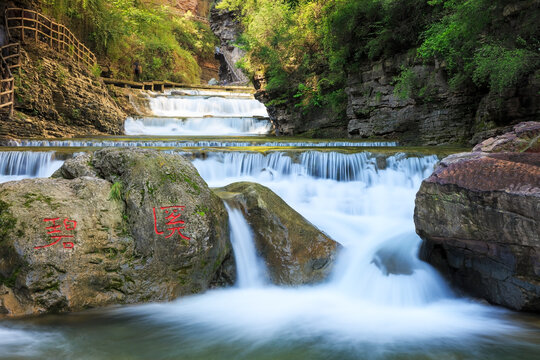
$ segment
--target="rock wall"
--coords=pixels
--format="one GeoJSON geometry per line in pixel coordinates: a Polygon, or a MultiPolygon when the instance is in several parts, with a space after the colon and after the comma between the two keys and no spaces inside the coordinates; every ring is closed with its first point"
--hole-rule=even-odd
{"type": "Polygon", "coordinates": [[[463,87],[459,90],[452,90],[448,84],[444,67],[439,64],[423,65],[410,56],[402,55],[387,60],[364,66],[356,73],[349,73],[347,90],[348,98],[347,114],[348,126],[348,134],[353,137],[380,137],[396,139],[403,143],[429,145],[452,144],[474,144],[498,132],[489,130],[500,128],[522,121],[537,120],[540,116],[540,70],[525,79],[515,88],[507,89],[503,94],[481,93],[471,85],[463,87]],[[394,93],[395,77],[399,75],[403,67],[410,68],[414,75],[411,86],[411,96],[403,100],[394,93]]]}
{"type": "Polygon", "coordinates": [[[244,51],[233,45],[241,32],[241,26],[235,13],[230,11],[219,10],[214,7],[210,13],[211,28],[214,33],[220,40],[220,44],[219,49],[216,49],[216,57],[221,63],[219,74],[221,84],[248,84],[251,80],[239,69],[234,65],[245,55],[244,51]]]}
{"type": "Polygon", "coordinates": [[[424,241],[421,252],[421,257],[436,267],[458,288],[474,296],[483,298],[492,303],[518,310],[540,312],[540,123],[530,122],[517,125],[512,132],[496,138],[487,140],[475,148],[474,152],[453,155],[443,159],[429,178],[424,181],[417,195],[414,219],[417,232],[424,241]]]}
{"type": "Polygon", "coordinates": [[[51,49],[45,44],[30,42],[24,46],[22,57],[23,65],[20,76],[16,81],[15,104],[16,113],[13,118],[0,121],[0,136],[7,137],[67,137],[74,136],[111,134],[118,135],[123,134],[123,125],[126,115],[111,96],[105,84],[97,77],[92,74],[88,68],[80,66],[51,49]]]}

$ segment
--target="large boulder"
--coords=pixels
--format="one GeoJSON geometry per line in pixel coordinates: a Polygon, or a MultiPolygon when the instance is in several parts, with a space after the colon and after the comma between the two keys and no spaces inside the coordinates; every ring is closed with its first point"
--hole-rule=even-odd
{"type": "Polygon", "coordinates": [[[229,204],[241,210],[253,231],[255,244],[259,255],[264,259],[272,282],[279,285],[295,285],[315,283],[323,281],[329,274],[335,262],[340,245],[315,227],[297,212],[285,203],[282,199],[269,189],[259,184],[247,182],[238,182],[216,190],[213,190],[229,204]]]}
{"type": "MultiPolygon", "coordinates": [[[[424,239],[422,257],[435,266],[456,286],[470,294],[513,309],[527,311],[540,311],[540,152],[504,152],[496,153],[474,152],[453,155],[443,159],[429,178],[424,181],[416,197],[415,220],[417,232],[424,239]]],[[[503,148],[529,150],[538,148],[531,142],[535,135],[527,142],[519,140],[519,144],[512,145],[505,140],[488,140],[477,148],[484,151],[488,146],[497,149],[503,148]]],[[[512,134],[503,138],[508,139],[512,134]]]]}
{"type": "Polygon", "coordinates": [[[214,283],[222,284],[223,280],[218,279],[222,262],[230,257],[231,248],[228,237],[228,217],[222,201],[212,193],[190,162],[181,156],[143,149],[103,149],[91,155],[84,155],[67,161],[52,179],[29,179],[0,185],[0,314],[11,316],[40,313],[73,311],[107,305],[171,300],[182,295],[201,292],[214,283]]]}

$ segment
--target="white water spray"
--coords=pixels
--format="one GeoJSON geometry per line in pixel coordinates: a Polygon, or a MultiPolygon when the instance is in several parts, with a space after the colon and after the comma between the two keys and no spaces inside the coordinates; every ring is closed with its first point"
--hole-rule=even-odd
{"type": "Polygon", "coordinates": [[[264,105],[252,97],[246,98],[241,98],[233,94],[226,97],[200,96],[177,96],[173,95],[167,96],[157,96],[150,99],[150,106],[153,113],[158,116],[169,117],[182,117],[186,118],[215,117],[227,118],[244,117],[258,117],[267,118],[268,114],[264,105]]]}
{"type": "Polygon", "coordinates": [[[150,321],[177,327],[192,326],[214,341],[234,342],[240,339],[250,342],[263,343],[274,341],[308,341],[312,339],[329,344],[399,344],[437,339],[456,343],[479,336],[502,334],[515,329],[499,319],[498,310],[455,297],[435,270],[417,258],[420,240],[415,233],[412,219],[415,193],[423,177],[430,172],[437,157],[410,158],[398,154],[383,161],[370,154],[309,153],[296,160],[282,153],[273,153],[266,156],[248,153],[214,154],[207,159],[193,161],[200,173],[211,186],[221,186],[239,180],[256,181],[271,188],[296,210],[345,247],[329,283],[311,287],[285,288],[271,286],[213,291],[203,295],[184,298],[172,304],[157,304],[122,310],[150,321]]]}
{"type": "Polygon", "coordinates": [[[271,130],[271,125],[269,121],[249,117],[241,118],[218,118],[214,117],[202,118],[146,118],[128,118],[125,122],[125,131],[127,135],[143,135],[166,136],[205,135],[219,136],[244,135],[259,135],[266,134],[271,130]]]}
{"type": "Polygon", "coordinates": [[[250,288],[263,286],[265,282],[265,268],[263,262],[257,258],[256,251],[253,238],[253,234],[246,220],[240,210],[231,208],[226,204],[226,207],[229,214],[230,235],[236,264],[237,274],[237,286],[241,288],[250,288]]]}
{"type": "Polygon", "coordinates": [[[63,163],[61,160],[56,160],[54,152],[41,152],[19,151],[9,151],[5,152],[0,152],[0,182],[3,182],[33,177],[50,177],[56,170],[60,168],[63,163]]]}

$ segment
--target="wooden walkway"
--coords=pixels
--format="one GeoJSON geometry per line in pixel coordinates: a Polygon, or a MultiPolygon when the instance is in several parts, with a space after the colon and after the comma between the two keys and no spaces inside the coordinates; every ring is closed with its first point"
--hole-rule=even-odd
{"type": "Polygon", "coordinates": [[[97,62],[96,56],[83,43],[77,39],[69,29],[63,25],[55,22],[43,15],[35,11],[21,8],[8,8],[5,13],[5,20],[9,38],[13,39],[17,34],[20,41],[24,43],[27,38],[46,43],[52,48],[71,57],[80,64],[85,64],[89,67],[94,66],[97,62]]]}
{"type": "MultiPolygon", "coordinates": [[[[20,71],[21,67],[20,44],[16,39],[23,43],[27,40],[43,42],[59,52],[70,57],[79,64],[94,67],[97,63],[97,59],[94,53],[87,48],[82,42],[78,40],[68,28],[35,11],[21,8],[8,8],[5,13],[4,20],[9,44],[0,48],[0,111],[8,110],[10,116],[13,116],[15,83],[13,73],[16,69],[20,71]]],[[[248,93],[255,94],[255,89],[251,87],[239,86],[219,86],[186,84],[167,81],[138,82],[123,80],[103,78],[104,83],[116,86],[153,91],[163,91],[168,88],[181,88],[248,93]]],[[[209,23],[207,18],[189,14],[188,17],[200,22],[209,23]]],[[[234,76],[238,76],[233,70],[234,76]]],[[[230,66],[231,70],[235,68],[230,66]]]]}
{"type": "Polygon", "coordinates": [[[251,93],[253,94],[257,91],[252,87],[242,86],[224,86],[202,85],[185,84],[166,81],[141,82],[137,82],[126,80],[102,78],[105,84],[108,84],[120,87],[156,91],[163,91],[168,88],[198,89],[203,90],[225,91],[234,92],[251,93]]]}

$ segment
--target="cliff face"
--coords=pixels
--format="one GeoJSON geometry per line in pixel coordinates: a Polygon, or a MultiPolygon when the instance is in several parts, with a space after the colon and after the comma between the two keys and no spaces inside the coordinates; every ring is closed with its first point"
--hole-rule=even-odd
{"type": "Polygon", "coordinates": [[[124,121],[127,115],[119,107],[103,82],[90,73],[86,67],[79,66],[45,45],[32,43],[26,46],[22,56],[23,60],[23,66],[20,75],[16,74],[16,79],[15,106],[16,112],[12,119],[6,119],[0,122],[0,135],[7,138],[34,137],[65,137],[81,135],[122,134],[124,121]]]}
{"type": "MultiPolygon", "coordinates": [[[[279,135],[297,135],[302,134],[318,137],[327,136],[336,137],[383,138],[396,140],[403,144],[426,145],[456,144],[473,145],[492,136],[501,134],[511,129],[511,125],[524,121],[532,121],[540,119],[540,70],[523,79],[517,87],[509,88],[499,94],[478,90],[471,83],[455,90],[449,86],[444,66],[440,64],[425,65],[405,53],[386,60],[366,64],[356,71],[348,73],[346,114],[337,114],[330,109],[322,108],[315,112],[304,114],[292,104],[269,106],[269,113],[279,135]],[[411,68],[410,93],[407,97],[399,96],[396,91],[396,79],[404,68],[411,68]]],[[[272,99],[263,91],[258,94],[258,99],[268,104],[272,99]]]]}
{"type": "Polygon", "coordinates": [[[518,86],[506,90],[501,94],[480,92],[471,85],[452,91],[447,81],[444,67],[439,65],[424,65],[405,55],[367,65],[358,72],[349,74],[347,92],[348,96],[347,115],[349,137],[384,137],[397,139],[404,143],[431,145],[458,143],[464,144],[475,143],[504,130],[506,126],[522,121],[534,120],[540,118],[540,70],[523,80],[518,86]],[[395,77],[399,75],[403,66],[411,68],[411,95],[403,99],[395,95],[395,77]]]}
{"type": "Polygon", "coordinates": [[[211,28],[215,35],[219,38],[220,42],[219,49],[216,49],[216,57],[220,62],[219,78],[222,83],[227,84],[235,83],[240,84],[245,84],[249,83],[249,78],[239,69],[235,65],[246,53],[242,50],[233,45],[241,32],[241,26],[235,13],[230,11],[219,10],[214,7],[210,12],[210,18],[211,28]]]}

